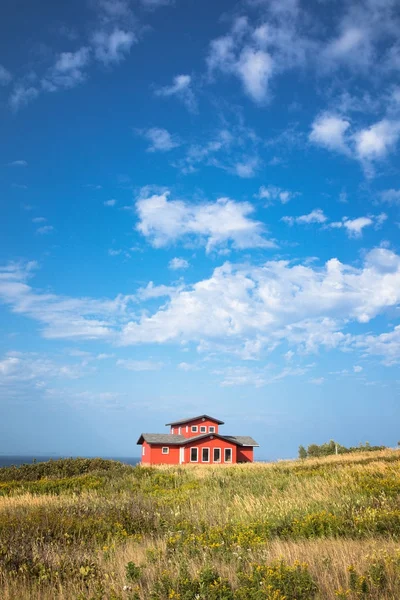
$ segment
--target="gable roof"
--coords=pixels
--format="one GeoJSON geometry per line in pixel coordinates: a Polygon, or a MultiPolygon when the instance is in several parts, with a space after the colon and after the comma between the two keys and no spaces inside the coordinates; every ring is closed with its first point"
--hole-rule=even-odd
{"type": "Polygon", "coordinates": [[[225,436],[224,435],[225,439],[231,440],[238,444],[239,445],[244,446],[259,447],[259,445],[252,437],[248,436],[225,436]]]}
{"type": "Polygon", "coordinates": [[[222,421],[214,418],[208,415],[204,414],[202,415],[201,415],[185,419],[178,420],[173,422],[167,423],[166,426],[170,425],[172,426],[177,425],[181,425],[187,423],[204,418],[205,419],[212,421],[218,424],[222,425],[225,423],[222,421]]]}
{"type": "Polygon", "coordinates": [[[153,444],[180,445],[188,440],[183,435],[167,434],[142,433],[137,442],[137,444],[142,444],[144,440],[148,443],[153,444]]]}
{"type": "Polygon", "coordinates": [[[137,442],[138,445],[143,444],[144,441],[150,444],[155,444],[176,445],[180,446],[196,442],[209,437],[215,437],[232,443],[236,445],[243,446],[254,447],[259,445],[254,439],[249,436],[229,436],[213,433],[208,433],[188,438],[182,435],[170,434],[156,434],[142,433],[137,442]]]}

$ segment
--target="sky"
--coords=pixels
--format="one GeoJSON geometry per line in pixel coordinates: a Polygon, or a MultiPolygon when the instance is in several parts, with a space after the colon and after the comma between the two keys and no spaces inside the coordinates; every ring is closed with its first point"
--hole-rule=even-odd
{"type": "Polygon", "coordinates": [[[399,151],[400,142],[400,8],[397,0],[256,0],[199,2],[194,0],[73,0],[66,2],[20,0],[3,4],[0,31],[0,454],[139,456],[136,442],[141,432],[164,432],[168,421],[206,413],[226,422],[220,433],[253,436],[259,443],[257,459],[296,457],[298,446],[334,439],[347,446],[365,442],[395,446],[400,436],[398,425],[400,414],[400,213],[399,151]]]}

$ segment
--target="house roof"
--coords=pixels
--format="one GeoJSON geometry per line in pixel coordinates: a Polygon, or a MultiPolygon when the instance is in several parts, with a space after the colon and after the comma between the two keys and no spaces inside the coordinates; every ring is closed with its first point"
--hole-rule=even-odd
{"type": "Polygon", "coordinates": [[[180,445],[184,445],[195,442],[208,437],[216,437],[240,446],[245,446],[254,447],[259,445],[254,439],[249,436],[227,436],[214,433],[209,433],[187,438],[182,435],[170,434],[156,434],[142,433],[137,442],[140,445],[145,441],[150,444],[180,445]]]}
{"type": "Polygon", "coordinates": [[[148,443],[153,444],[180,445],[188,440],[183,435],[167,434],[142,433],[137,442],[137,444],[142,444],[144,440],[148,443]]]}
{"type": "Polygon", "coordinates": [[[252,437],[248,436],[224,436],[225,438],[226,439],[234,441],[239,445],[244,446],[258,447],[259,445],[252,437]]]}
{"type": "Polygon", "coordinates": [[[177,425],[181,425],[187,423],[204,418],[205,419],[212,421],[218,424],[222,425],[225,423],[222,421],[214,418],[208,415],[205,414],[193,417],[179,420],[172,422],[166,424],[166,426],[170,425],[172,426],[177,425]]]}

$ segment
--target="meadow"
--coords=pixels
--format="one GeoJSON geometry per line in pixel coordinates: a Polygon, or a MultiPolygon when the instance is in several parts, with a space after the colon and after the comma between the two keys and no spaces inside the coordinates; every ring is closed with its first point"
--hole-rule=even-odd
{"type": "Polygon", "coordinates": [[[0,596],[2,600],[170,600],[261,600],[400,599],[400,451],[386,450],[286,462],[224,466],[135,467],[100,459],[69,459],[0,469],[0,596]]]}

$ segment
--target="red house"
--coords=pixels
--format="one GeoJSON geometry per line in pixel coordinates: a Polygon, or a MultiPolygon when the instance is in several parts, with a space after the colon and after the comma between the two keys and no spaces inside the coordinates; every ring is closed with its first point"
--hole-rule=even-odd
{"type": "Polygon", "coordinates": [[[259,445],[254,439],[248,436],[231,436],[219,434],[219,426],[225,423],[206,414],[191,418],[185,419],[165,424],[170,427],[170,434],[160,434],[142,433],[136,443],[142,446],[142,464],[150,465],[159,464],[181,464],[190,463],[213,464],[253,462],[253,448],[259,445]]]}

